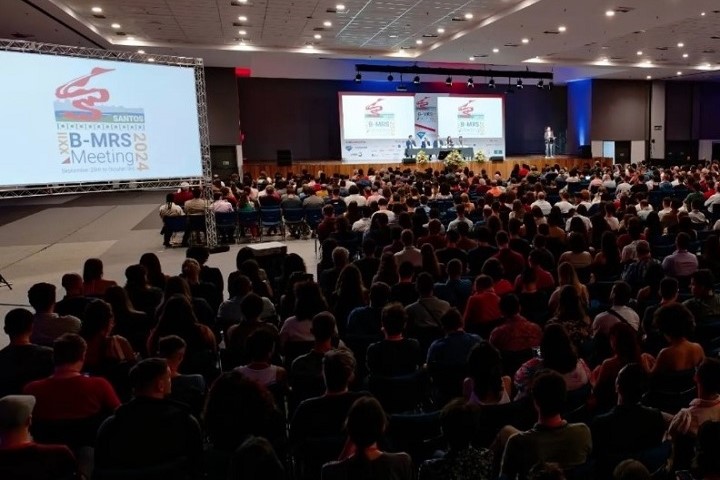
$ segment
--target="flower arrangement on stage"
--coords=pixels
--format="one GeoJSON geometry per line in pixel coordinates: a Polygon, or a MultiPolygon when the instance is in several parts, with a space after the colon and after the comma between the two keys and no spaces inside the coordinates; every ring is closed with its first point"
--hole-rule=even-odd
{"type": "Polygon", "coordinates": [[[485,163],[488,161],[487,158],[482,151],[478,151],[474,156],[472,160],[478,163],[485,163]]]}
{"type": "Polygon", "coordinates": [[[445,157],[444,162],[446,167],[457,170],[465,166],[465,160],[462,154],[458,150],[454,150],[445,157]]]}
{"type": "Polygon", "coordinates": [[[428,154],[423,150],[421,150],[417,153],[416,158],[416,163],[419,165],[425,165],[429,162],[430,158],[428,154]]]}

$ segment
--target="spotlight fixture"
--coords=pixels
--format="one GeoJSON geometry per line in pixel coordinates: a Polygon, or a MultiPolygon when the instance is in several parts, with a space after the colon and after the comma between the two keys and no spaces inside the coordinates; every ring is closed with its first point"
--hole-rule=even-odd
{"type": "Polygon", "coordinates": [[[524,87],[522,79],[517,79],[516,86],[517,84],[517,89],[521,90],[524,87]]]}
{"type": "Polygon", "coordinates": [[[140,54],[144,54],[146,53],[145,50],[140,49],[137,53],[140,54]]]}
{"type": "Polygon", "coordinates": [[[360,72],[358,72],[355,77],[355,82],[357,83],[361,82],[362,78],[362,76],[360,72]]]}
{"type": "Polygon", "coordinates": [[[452,78],[453,77],[449,76],[447,77],[445,82],[447,86],[452,86],[452,78]]]}
{"type": "Polygon", "coordinates": [[[467,81],[467,87],[470,88],[474,88],[474,81],[472,77],[469,77],[467,81]]]}
{"type": "Polygon", "coordinates": [[[496,87],[496,83],[494,79],[495,78],[491,78],[488,83],[488,88],[493,89],[497,88],[496,87]]]}
{"type": "Polygon", "coordinates": [[[653,77],[649,75],[647,76],[646,77],[647,80],[651,80],[652,78],[653,77]]]}
{"type": "Polygon", "coordinates": [[[537,84],[537,88],[540,89],[542,89],[544,86],[544,81],[541,79],[540,79],[537,84]]]}
{"type": "Polygon", "coordinates": [[[547,86],[548,90],[552,90],[554,86],[554,85],[553,81],[549,81],[547,86]]]}
{"type": "Polygon", "coordinates": [[[394,78],[392,74],[390,74],[387,76],[387,80],[390,82],[391,82],[395,79],[394,78]]]}
{"type": "Polygon", "coordinates": [[[508,83],[507,88],[505,93],[508,94],[513,94],[514,92],[513,88],[512,87],[511,80],[508,76],[508,83]]]}
{"type": "Polygon", "coordinates": [[[416,85],[420,84],[420,77],[417,75],[416,75],[413,80],[413,83],[416,85]]]}

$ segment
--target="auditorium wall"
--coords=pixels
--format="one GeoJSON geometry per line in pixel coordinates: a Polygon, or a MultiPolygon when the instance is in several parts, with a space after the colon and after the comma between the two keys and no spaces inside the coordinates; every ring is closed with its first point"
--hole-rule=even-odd
{"type": "Polygon", "coordinates": [[[235,72],[233,68],[205,68],[206,91],[209,131],[209,139],[210,145],[218,145],[233,146],[239,143],[239,129],[238,122],[239,114],[238,93],[235,72]]]}
{"type": "MultiPolygon", "coordinates": [[[[243,149],[245,158],[250,161],[273,160],[278,149],[291,149],[295,160],[336,160],[340,158],[340,126],[338,100],[338,91],[393,91],[397,83],[363,81],[359,84],[352,81],[251,78],[238,78],[239,118],[245,138],[243,149]]],[[[508,155],[539,153],[543,151],[543,130],[546,125],[552,125],[558,134],[567,130],[567,95],[565,86],[558,86],[550,91],[538,89],[528,81],[524,90],[506,96],[505,109],[505,134],[508,155]]],[[[443,83],[422,83],[416,89],[406,78],[410,92],[469,94],[498,94],[504,92],[502,81],[498,81],[498,89],[492,90],[478,85],[475,89],[468,89],[462,79],[449,88],[443,83]]]]}

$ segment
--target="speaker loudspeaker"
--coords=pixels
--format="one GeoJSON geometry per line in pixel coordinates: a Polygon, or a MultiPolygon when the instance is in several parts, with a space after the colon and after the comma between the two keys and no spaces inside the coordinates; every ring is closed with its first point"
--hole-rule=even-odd
{"type": "Polygon", "coordinates": [[[276,154],[277,162],[277,166],[292,166],[292,154],[291,150],[277,150],[276,154]]]}
{"type": "Polygon", "coordinates": [[[495,163],[496,163],[504,162],[504,156],[491,156],[490,158],[490,162],[495,163]]]}
{"type": "Polygon", "coordinates": [[[590,145],[581,145],[579,149],[579,157],[583,159],[591,159],[592,157],[592,150],[590,145]]]}

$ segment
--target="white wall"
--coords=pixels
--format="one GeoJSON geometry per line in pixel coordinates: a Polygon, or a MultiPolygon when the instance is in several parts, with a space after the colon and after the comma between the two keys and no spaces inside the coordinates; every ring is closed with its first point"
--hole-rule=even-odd
{"type": "Polygon", "coordinates": [[[712,149],[713,143],[720,143],[720,140],[699,140],[699,147],[698,158],[703,159],[712,160],[712,149]]]}
{"type": "Polygon", "coordinates": [[[652,84],[652,94],[650,118],[650,138],[655,141],[651,144],[651,158],[665,158],[665,128],[666,106],[665,81],[654,81],[652,84]],[[656,131],[655,127],[661,127],[656,131]]]}
{"type": "Polygon", "coordinates": [[[640,162],[646,160],[646,141],[631,141],[631,153],[630,158],[632,163],[640,162]]]}

